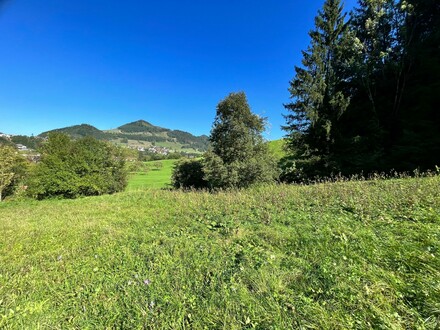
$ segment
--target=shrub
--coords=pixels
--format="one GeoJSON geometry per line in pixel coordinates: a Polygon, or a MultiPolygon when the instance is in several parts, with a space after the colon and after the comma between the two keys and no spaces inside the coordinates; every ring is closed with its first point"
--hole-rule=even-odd
{"type": "Polygon", "coordinates": [[[203,165],[202,161],[200,159],[194,160],[183,159],[176,164],[173,170],[172,179],[172,183],[175,188],[179,188],[188,189],[192,188],[199,189],[207,187],[207,183],[204,178],[203,165]]]}
{"type": "Polygon", "coordinates": [[[29,194],[38,199],[54,197],[74,198],[80,196],[98,195],[112,193],[123,190],[126,185],[126,172],[124,168],[124,161],[119,150],[108,143],[88,137],[75,141],[71,141],[68,136],[58,133],[49,134],[49,140],[44,144],[41,150],[41,160],[34,169],[29,179],[29,194]]]}
{"type": "Polygon", "coordinates": [[[24,157],[20,155],[16,149],[12,147],[0,145],[0,201],[5,197],[13,194],[18,184],[24,177],[27,171],[28,163],[24,157]]]}

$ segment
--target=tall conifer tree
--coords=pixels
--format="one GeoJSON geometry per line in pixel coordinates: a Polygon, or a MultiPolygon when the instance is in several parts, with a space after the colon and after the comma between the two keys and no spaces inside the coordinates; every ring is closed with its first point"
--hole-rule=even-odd
{"type": "Polygon", "coordinates": [[[298,160],[297,167],[302,167],[308,176],[313,175],[326,175],[339,171],[339,166],[334,157],[334,152],[339,140],[339,134],[338,121],[349,105],[350,99],[345,89],[348,78],[346,69],[347,53],[347,47],[351,47],[349,33],[343,12],[343,8],[339,0],[327,0],[315,19],[315,29],[309,33],[311,41],[307,51],[303,51],[302,67],[295,67],[296,75],[290,83],[290,91],[292,102],[284,106],[289,111],[285,117],[287,125],[283,127],[287,132],[288,147],[298,160]]]}

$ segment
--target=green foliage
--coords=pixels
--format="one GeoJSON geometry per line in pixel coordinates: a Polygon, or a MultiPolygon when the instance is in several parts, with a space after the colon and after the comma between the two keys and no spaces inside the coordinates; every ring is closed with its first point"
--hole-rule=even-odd
{"type": "Polygon", "coordinates": [[[440,176],[424,178],[328,183],[305,186],[270,185],[246,190],[215,193],[153,190],[125,192],[119,194],[71,200],[28,201],[0,204],[0,329],[58,328],[63,329],[414,329],[435,329],[439,328],[440,276],[440,203],[439,194],[440,176]]]}
{"type": "Polygon", "coordinates": [[[278,139],[278,140],[268,141],[267,144],[269,150],[276,159],[279,160],[287,156],[286,149],[285,139],[278,139]]]}
{"type": "Polygon", "coordinates": [[[0,145],[0,203],[3,198],[13,193],[18,184],[24,177],[27,171],[28,167],[27,161],[21,156],[15,148],[8,146],[0,145]]]}
{"type": "Polygon", "coordinates": [[[200,159],[183,159],[176,163],[173,169],[172,178],[172,183],[174,188],[179,189],[199,189],[208,187],[208,183],[204,180],[203,161],[200,159]]]}
{"type": "Polygon", "coordinates": [[[339,1],[327,0],[316,18],[316,30],[310,33],[311,45],[303,55],[303,67],[296,69],[296,75],[289,86],[293,102],[285,106],[290,113],[286,116],[287,141],[290,149],[292,175],[309,177],[335,174],[340,172],[345,175],[396,170],[401,171],[412,171],[417,168],[424,170],[433,169],[440,161],[440,118],[438,114],[440,65],[439,35],[440,25],[440,2],[431,0],[427,1],[361,0],[351,15],[350,22],[344,23],[339,1]]]}
{"type": "Polygon", "coordinates": [[[153,170],[159,171],[160,170],[163,168],[163,163],[161,161],[157,161],[153,163],[153,170]]]}
{"type": "Polygon", "coordinates": [[[232,93],[218,104],[217,111],[210,137],[211,147],[204,156],[204,164],[205,180],[208,181],[211,188],[216,188],[247,187],[255,183],[268,182],[273,181],[276,176],[276,166],[273,158],[268,151],[267,145],[263,141],[262,134],[265,124],[265,119],[252,113],[248,104],[245,94],[241,93],[232,93]]]}
{"type": "Polygon", "coordinates": [[[72,126],[41,133],[39,136],[42,137],[48,137],[52,133],[61,133],[67,135],[72,138],[76,139],[86,137],[92,137],[96,139],[102,140],[106,138],[106,134],[100,130],[93,126],[86,124],[82,124],[80,125],[76,125],[72,126]]]}
{"type": "Polygon", "coordinates": [[[24,145],[29,148],[35,150],[39,148],[43,141],[43,139],[39,137],[37,137],[31,136],[31,137],[20,135],[15,135],[11,137],[11,141],[15,143],[16,144],[20,144],[24,145]]]}
{"type": "Polygon", "coordinates": [[[303,160],[304,165],[310,164],[310,159],[320,158],[318,162],[313,162],[313,170],[323,171],[329,174],[340,170],[333,160],[332,156],[339,137],[338,121],[349,105],[350,98],[344,90],[344,81],[347,77],[344,68],[347,60],[345,50],[349,44],[348,31],[340,0],[327,0],[315,20],[316,29],[310,32],[311,43],[307,51],[303,52],[303,67],[295,67],[296,75],[290,83],[289,90],[293,101],[284,107],[290,112],[286,116],[287,124],[284,128],[288,133],[287,138],[289,147],[298,152],[298,157],[303,160]]]}
{"type": "Polygon", "coordinates": [[[145,162],[137,160],[132,160],[134,161],[126,161],[125,164],[125,168],[127,172],[131,173],[140,172],[147,173],[150,169],[150,168],[145,162]]]}
{"type": "Polygon", "coordinates": [[[8,146],[15,147],[15,144],[8,139],[4,137],[0,137],[0,146],[8,146]]]}
{"type": "Polygon", "coordinates": [[[88,137],[73,141],[66,135],[59,133],[50,133],[47,142],[41,148],[42,159],[35,167],[29,180],[29,194],[38,199],[58,196],[68,198],[74,198],[80,196],[98,195],[112,193],[123,190],[126,185],[126,173],[124,169],[124,163],[119,150],[107,143],[88,137]]]}
{"type": "Polygon", "coordinates": [[[366,0],[360,2],[360,6],[352,16],[351,25],[356,37],[355,41],[359,49],[354,59],[352,88],[354,101],[348,112],[348,116],[344,120],[346,143],[339,156],[345,164],[348,172],[361,171],[387,171],[392,168],[399,171],[411,171],[416,168],[431,169],[440,162],[440,134],[438,129],[440,122],[436,104],[440,103],[439,87],[438,83],[440,75],[440,58],[438,30],[440,29],[440,4],[435,1],[416,1],[366,0]],[[350,159],[346,154],[353,154],[350,159]]]}

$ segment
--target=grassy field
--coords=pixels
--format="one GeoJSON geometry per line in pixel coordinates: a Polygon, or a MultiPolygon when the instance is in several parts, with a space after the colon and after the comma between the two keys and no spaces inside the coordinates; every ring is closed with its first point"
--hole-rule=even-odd
{"type": "Polygon", "coordinates": [[[277,159],[280,159],[286,156],[286,152],[284,149],[285,141],[282,139],[278,139],[280,140],[276,140],[270,141],[268,142],[269,150],[277,159]]]}
{"type": "Polygon", "coordinates": [[[244,191],[215,193],[148,190],[130,191],[114,195],[70,200],[34,201],[1,203],[0,209],[0,329],[332,329],[439,329],[440,320],[440,177],[422,178],[317,184],[312,186],[266,186],[244,191]]]}
{"type": "Polygon", "coordinates": [[[129,191],[155,188],[153,189],[170,187],[171,181],[172,170],[176,160],[161,160],[159,161],[153,161],[147,162],[149,168],[147,172],[132,173],[129,178],[127,189],[129,191]],[[161,166],[157,166],[157,164],[161,164],[161,166]]]}

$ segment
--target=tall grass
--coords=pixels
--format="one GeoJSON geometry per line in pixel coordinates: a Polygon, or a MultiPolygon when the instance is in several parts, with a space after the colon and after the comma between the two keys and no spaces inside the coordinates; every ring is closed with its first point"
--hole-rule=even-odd
{"type": "Polygon", "coordinates": [[[116,195],[61,201],[6,203],[0,206],[0,328],[83,329],[128,328],[167,329],[310,329],[437,329],[440,325],[440,177],[328,183],[305,186],[264,186],[245,191],[209,193],[150,190],[125,192],[116,195]]]}

